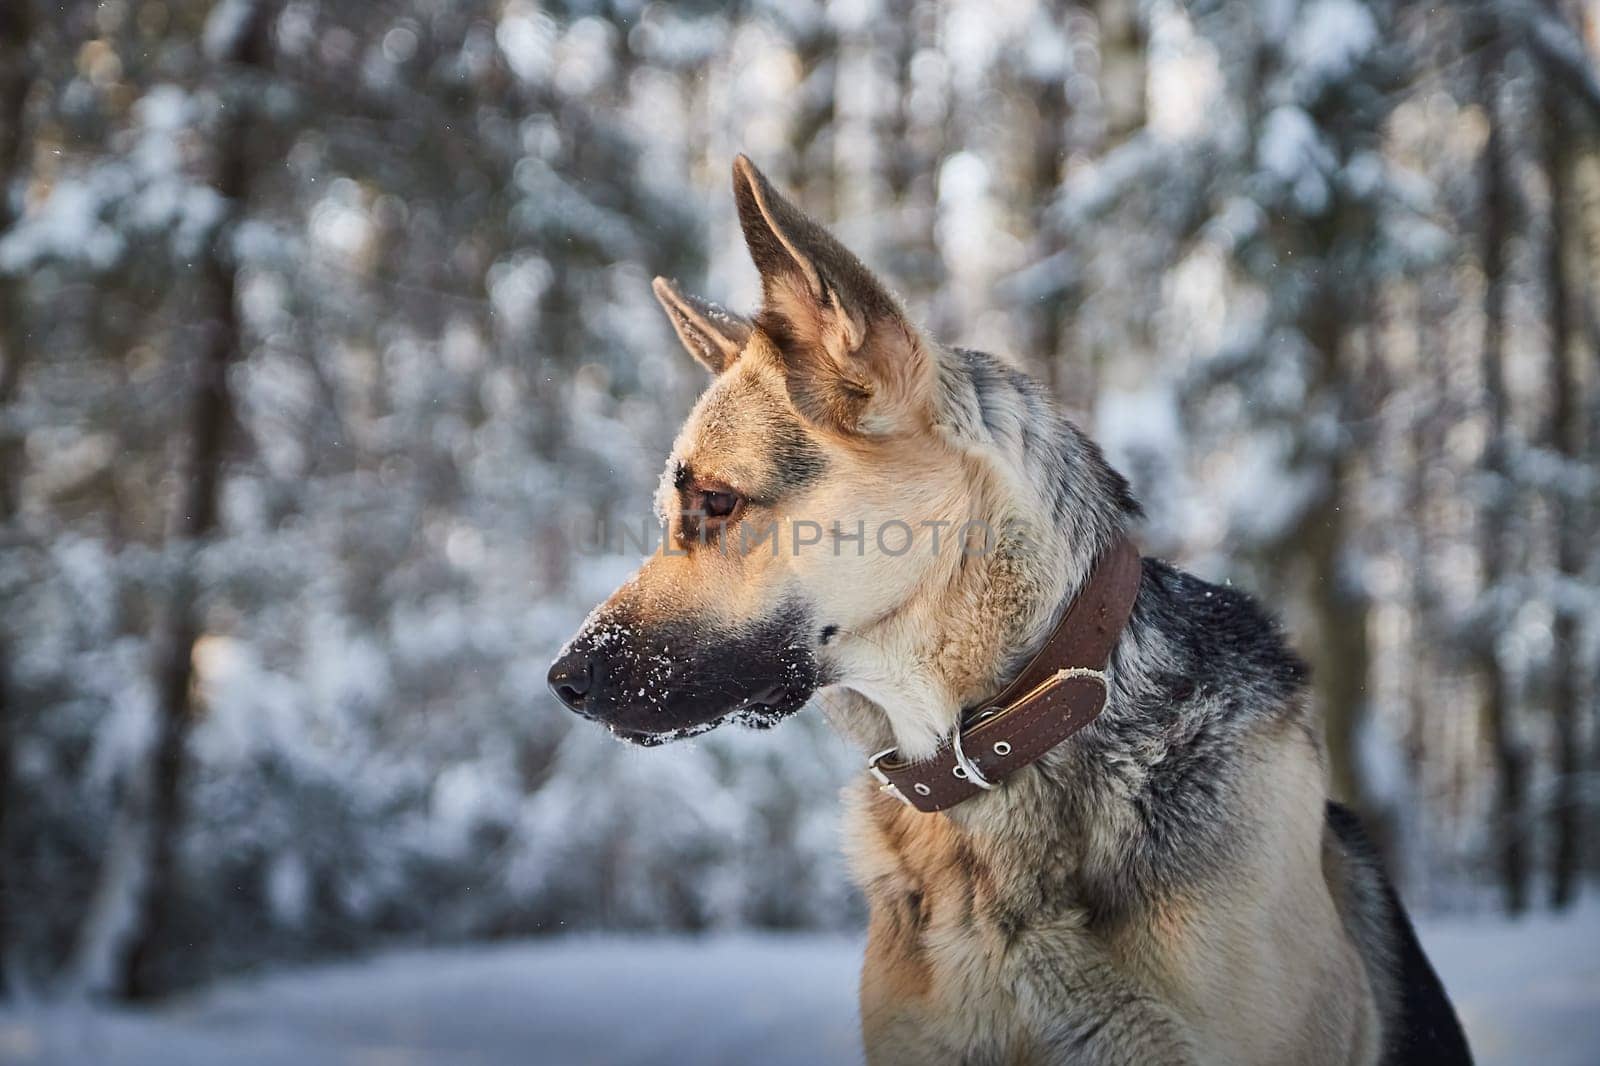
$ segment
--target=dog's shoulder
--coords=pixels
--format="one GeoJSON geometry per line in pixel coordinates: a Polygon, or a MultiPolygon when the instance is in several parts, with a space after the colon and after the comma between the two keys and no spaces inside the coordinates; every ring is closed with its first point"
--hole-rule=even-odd
{"type": "Polygon", "coordinates": [[[1249,594],[1232,586],[1213,584],[1157,559],[1146,558],[1141,587],[1126,637],[1112,659],[1115,692],[1098,739],[1146,768],[1148,784],[1169,792],[1176,782],[1211,782],[1231,780],[1240,762],[1263,756],[1263,744],[1271,748],[1286,739],[1320,752],[1320,736],[1306,694],[1307,667],[1290,646],[1277,621],[1249,594]]]}
{"type": "Polygon", "coordinates": [[[1304,684],[1309,672],[1304,662],[1292,649],[1277,619],[1251,595],[1235,586],[1214,584],[1156,558],[1145,558],[1136,617],[1163,637],[1186,677],[1198,683],[1232,684],[1269,698],[1291,698],[1304,684]]]}

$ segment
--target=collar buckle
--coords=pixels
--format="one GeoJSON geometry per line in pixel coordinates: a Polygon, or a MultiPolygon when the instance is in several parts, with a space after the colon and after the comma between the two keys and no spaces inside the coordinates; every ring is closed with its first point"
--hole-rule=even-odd
{"type": "Polygon", "coordinates": [[[878,782],[879,791],[890,794],[907,806],[915,807],[911,800],[903,794],[897,785],[889,779],[879,765],[883,759],[896,753],[898,749],[892,746],[881,750],[873,755],[869,760],[867,768],[872,777],[878,782]]]}
{"type": "Polygon", "coordinates": [[[952,733],[952,746],[957,765],[956,771],[958,775],[984,791],[991,791],[998,787],[996,783],[988,779],[976,764],[970,760],[964,751],[962,739],[963,730],[959,727],[952,733]]]}

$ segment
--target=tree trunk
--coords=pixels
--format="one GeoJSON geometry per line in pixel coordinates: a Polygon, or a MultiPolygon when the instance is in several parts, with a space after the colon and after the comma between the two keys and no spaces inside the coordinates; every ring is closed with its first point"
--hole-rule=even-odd
{"type": "Polygon", "coordinates": [[[790,134],[793,167],[791,186],[805,208],[817,217],[833,220],[837,212],[832,132],[837,112],[837,69],[840,39],[828,21],[825,9],[818,9],[816,22],[799,30],[795,44],[796,55],[800,65],[797,108],[790,134]]]}
{"type": "MultiPolygon", "coordinates": [[[[1506,574],[1509,482],[1506,455],[1507,406],[1503,364],[1506,309],[1505,246],[1509,230],[1511,203],[1503,134],[1498,104],[1503,46],[1491,27],[1483,44],[1479,92],[1489,118],[1489,135],[1482,154],[1482,265],[1485,285],[1481,358],[1482,384],[1488,424],[1483,462],[1491,487],[1479,521],[1483,598],[1488,602],[1506,574]]],[[[1526,908],[1528,867],[1524,838],[1525,759],[1512,719],[1513,709],[1505,675],[1497,654],[1498,619],[1486,618],[1479,624],[1486,630],[1472,639],[1473,657],[1484,688],[1483,718],[1496,765],[1496,793],[1492,832],[1506,910],[1517,914],[1526,908]]]]}
{"type": "MultiPolygon", "coordinates": [[[[1027,161],[1024,213],[1029,216],[1035,243],[1030,257],[1035,264],[1043,264],[1062,254],[1067,245],[1051,213],[1068,151],[1067,127],[1070,116],[1066,85],[1069,70],[1062,69],[1035,80],[1028,87],[1036,109],[1036,121],[1031,140],[1031,156],[1027,161]]],[[[1032,322],[1030,345],[1033,357],[1043,366],[1045,380],[1058,402],[1065,399],[1069,389],[1083,402],[1092,395],[1092,371],[1080,364],[1070,376],[1063,362],[1070,293],[1051,284],[1039,297],[1029,316],[1032,322]]],[[[1067,13],[1058,2],[1045,6],[1051,17],[1066,33],[1067,13]]]]}
{"type": "MultiPolygon", "coordinates": [[[[1549,303],[1550,354],[1548,447],[1574,468],[1582,462],[1585,428],[1573,349],[1573,313],[1565,255],[1567,188],[1567,158],[1560,91],[1548,84],[1544,85],[1544,164],[1549,184],[1549,213],[1545,279],[1549,303]]],[[[1551,673],[1551,708],[1556,742],[1554,794],[1549,814],[1552,841],[1550,903],[1557,908],[1567,907],[1575,898],[1583,827],[1582,772],[1579,674],[1578,620],[1562,588],[1555,592],[1551,673]]],[[[1580,581],[1584,559],[1583,505],[1577,495],[1559,486],[1553,496],[1557,580],[1564,585],[1580,581]]]]}
{"type": "Polygon", "coordinates": [[[1349,455],[1341,455],[1331,463],[1329,488],[1323,500],[1309,512],[1303,525],[1303,549],[1309,572],[1309,603],[1315,634],[1312,653],[1313,685],[1324,719],[1332,795],[1369,817],[1375,815],[1359,771],[1357,737],[1365,714],[1370,663],[1367,597],[1347,573],[1346,558],[1350,538],[1349,455]]]}
{"type": "Polygon", "coordinates": [[[948,302],[938,298],[947,277],[938,242],[938,174],[946,152],[946,140],[952,124],[947,74],[915,73],[916,58],[927,49],[936,48],[943,30],[944,9],[913,0],[892,0],[874,31],[893,65],[895,96],[881,107],[876,128],[877,152],[890,223],[878,253],[887,275],[896,279],[911,315],[937,332],[950,327],[948,302]],[[938,94],[938,108],[928,108],[926,97],[938,94]],[[914,106],[913,97],[920,92],[924,98],[922,107],[914,106]]]}
{"type": "MultiPolygon", "coordinates": [[[[1360,775],[1355,743],[1366,709],[1370,657],[1367,595],[1349,569],[1348,559],[1353,531],[1352,446],[1345,442],[1325,460],[1327,485],[1321,499],[1308,510],[1291,542],[1306,568],[1308,606],[1313,634],[1311,656],[1313,693],[1323,716],[1328,756],[1331,794],[1370,818],[1375,814],[1360,775]]],[[[1347,323],[1344,300],[1332,284],[1325,284],[1309,301],[1299,323],[1301,333],[1318,353],[1317,390],[1336,399],[1342,425],[1354,421],[1353,394],[1343,369],[1347,323]]]]}
{"type": "Polygon", "coordinates": [[[1447,659],[1439,653],[1439,583],[1434,564],[1441,546],[1436,539],[1428,472],[1445,455],[1444,438],[1451,421],[1451,393],[1443,387],[1426,387],[1427,382],[1442,382],[1449,362],[1436,341],[1455,309],[1453,300],[1442,288],[1425,281],[1417,286],[1413,361],[1399,372],[1423,398],[1408,429],[1409,465],[1406,476],[1403,561],[1411,575],[1408,606],[1409,626],[1403,651],[1407,657],[1405,751],[1405,767],[1410,779],[1409,799],[1418,801],[1411,816],[1396,816],[1397,828],[1421,824],[1430,828],[1397,841],[1397,854],[1405,848],[1410,869],[1436,874],[1436,834],[1430,830],[1443,819],[1459,816],[1459,794],[1452,769],[1456,762],[1439,705],[1447,659]]]}
{"type": "MultiPolygon", "coordinates": [[[[171,981],[161,964],[163,952],[170,950],[181,887],[178,846],[181,835],[185,750],[195,715],[193,696],[193,652],[201,627],[197,604],[199,590],[194,567],[199,550],[216,529],[227,430],[233,417],[228,372],[242,351],[236,296],[237,268],[226,242],[245,211],[249,184],[249,95],[223,87],[222,98],[227,111],[217,134],[215,187],[228,207],[201,268],[202,299],[210,303],[209,319],[202,328],[188,419],[186,478],[172,534],[188,552],[188,564],[179,575],[165,611],[157,646],[157,729],[144,793],[143,874],[135,899],[134,923],[121,970],[121,992],[129,999],[149,998],[167,990],[171,981]]],[[[221,80],[237,75],[227,68],[261,69],[267,61],[271,10],[267,3],[257,3],[217,61],[221,80]]]]}
{"type": "Polygon", "coordinates": [[[918,53],[938,37],[938,11],[909,0],[893,0],[877,32],[891,60],[896,89],[893,101],[883,104],[876,130],[887,212],[891,221],[881,253],[887,272],[900,283],[907,307],[924,320],[943,277],[934,222],[937,217],[937,174],[941,160],[944,122],[917,115],[911,101],[917,86],[913,65],[918,53]]]}
{"type": "MultiPolygon", "coordinates": [[[[10,229],[18,217],[24,142],[24,109],[31,82],[29,47],[32,30],[30,4],[25,0],[0,7],[0,238],[10,229]]],[[[19,505],[21,444],[20,431],[7,416],[19,392],[27,339],[22,277],[0,274],[0,537],[8,534],[19,505]]],[[[16,907],[14,821],[21,796],[12,779],[14,736],[18,728],[19,709],[10,680],[8,646],[4,632],[0,632],[0,1000],[11,992],[10,959],[16,907]]]]}
{"type": "MultiPolygon", "coordinates": [[[[1573,156],[1566,187],[1572,206],[1570,236],[1575,249],[1575,262],[1584,266],[1570,276],[1574,332],[1579,342],[1573,365],[1587,368],[1584,393],[1576,398],[1578,418],[1583,429],[1579,442],[1583,464],[1591,471],[1600,470],[1600,303],[1596,272],[1590,265],[1600,261],[1600,194],[1600,144],[1591,142],[1567,145],[1573,156]]],[[[1591,662],[1585,688],[1580,694],[1580,716],[1588,723],[1588,738],[1579,756],[1583,779],[1590,784],[1581,794],[1593,795],[1594,782],[1600,782],[1600,678],[1591,662]]],[[[1581,804],[1579,857],[1585,874],[1600,874],[1600,818],[1593,798],[1581,804]]],[[[1591,588],[1600,576],[1600,563],[1591,550],[1583,568],[1591,588]]],[[[1585,523],[1600,519],[1600,493],[1589,493],[1585,523]]]]}

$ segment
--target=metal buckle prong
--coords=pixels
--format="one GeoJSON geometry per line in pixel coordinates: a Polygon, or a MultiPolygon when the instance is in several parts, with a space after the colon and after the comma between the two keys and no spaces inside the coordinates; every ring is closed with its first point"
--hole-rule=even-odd
{"type": "Polygon", "coordinates": [[[879,790],[890,794],[908,806],[915,807],[915,804],[906,797],[896,784],[888,778],[878,764],[884,758],[896,752],[896,747],[888,747],[870,757],[867,767],[870,773],[879,784],[879,790]]]}
{"type": "Polygon", "coordinates": [[[952,745],[958,767],[971,783],[986,791],[995,789],[997,785],[984,776],[980,769],[966,755],[963,749],[962,738],[962,730],[958,728],[952,733],[952,745]]]}

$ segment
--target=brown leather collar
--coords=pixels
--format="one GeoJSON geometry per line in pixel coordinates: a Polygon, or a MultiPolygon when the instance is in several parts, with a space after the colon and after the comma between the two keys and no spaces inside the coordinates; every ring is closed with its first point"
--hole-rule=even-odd
{"type": "Polygon", "coordinates": [[[896,748],[886,749],[871,758],[868,768],[884,790],[923,812],[943,811],[985,790],[992,789],[1012,773],[1028,765],[1093,721],[1102,710],[1109,692],[1104,668],[1131,614],[1143,569],[1139,553],[1127,536],[1120,536],[1101,559],[1041,650],[1000,694],[980,707],[933,757],[913,763],[895,759],[896,748]]]}

